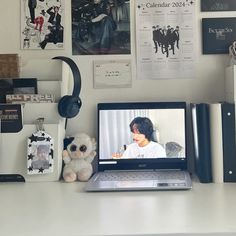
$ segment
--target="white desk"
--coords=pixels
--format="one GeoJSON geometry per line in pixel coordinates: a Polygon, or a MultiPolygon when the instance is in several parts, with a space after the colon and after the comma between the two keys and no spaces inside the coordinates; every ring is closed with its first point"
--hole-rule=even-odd
{"type": "Polygon", "coordinates": [[[189,236],[204,233],[201,235],[236,235],[236,184],[205,184],[193,183],[193,190],[183,191],[129,192],[89,193],[83,191],[84,184],[76,182],[71,184],[56,182],[42,183],[0,183],[0,236],[47,236],[108,235],[179,235],[185,234],[189,236]]]}

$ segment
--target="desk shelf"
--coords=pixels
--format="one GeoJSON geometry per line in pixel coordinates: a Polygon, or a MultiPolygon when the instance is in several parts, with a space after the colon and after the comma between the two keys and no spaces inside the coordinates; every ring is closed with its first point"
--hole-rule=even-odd
{"type": "Polygon", "coordinates": [[[30,77],[26,72],[28,67],[32,70],[39,65],[43,67],[43,64],[52,65],[51,71],[53,71],[56,64],[61,66],[62,69],[61,74],[61,78],[57,79],[54,78],[50,79],[40,78],[39,75],[31,75],[31,77],[35,76],[38,80],[38,94],[54,94],[56,102],[54,103],[27,103],[23,105],[23,127],[21,131],[17,133],[4,133],[0,134],[0,174],[20,174],[24,177],[26,181],[58,181],[60,176],[62,167],[62,160],[63,142],[65,135],[65,118],[60,117],[57,110],[58,102],[60,98],[68,93],[69,85],[69,81],[73,81],[72,74],[68,65],[61,61],[57,60],[52,63],[47,60],[36,60],[27,65],[22,70],[23,77],[30,77]],[[36,120],[40,117],[44,117],[44,128],[47,133],[51,135],[54,140],[54,167],[52,173],[31,175],[27,175],[27,139],[31,134],[36,132],[36,120]]]}

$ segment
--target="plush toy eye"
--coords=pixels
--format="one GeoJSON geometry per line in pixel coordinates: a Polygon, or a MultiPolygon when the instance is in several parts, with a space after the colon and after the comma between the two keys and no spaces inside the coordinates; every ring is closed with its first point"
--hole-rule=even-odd
{"type": "Polygon", "coordinates": [[[77,147],[76,145],[71,145],[70,148],[71,153],[72,152],[76,151],[77,147]]]}
{"type": "Polygon", "coordinates": [[[86,152],[87,148],[85,145],[81,145],[79,149],[81,152],[86,152]]]}

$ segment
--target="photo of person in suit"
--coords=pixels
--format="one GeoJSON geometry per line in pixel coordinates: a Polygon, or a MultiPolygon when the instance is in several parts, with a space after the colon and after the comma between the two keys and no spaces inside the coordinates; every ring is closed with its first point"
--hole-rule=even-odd
{"type": "Polygon", "coordinates": [[[169,44],[168,31],[164,26],[161,34],[162,36],[162,53],[166,55],[167,58],[169,55],[169,44]]]}
{"type": "Polygon", "coordinates": [[[156,37],[157,39],[156,35],[157,29],[156,31],[156,26],[154,26],[152,27],[153,31],[152,34],[153,32],[153,39],[155,51],[156,54],[158,50],[157,42],[156,37]]]}
{"type": "Polygon", "coordinates": [[[53,6],[51,7],[46,11],[50,16],[48,20],[48,22],[52,24],[52,26],[54,26],[58,28],[61,26],[61,15],[59,13],[59,7],[57,6],[53,6]]]}
{"type": "Polygon", "coordinates": [[[169,55],[169,51],[172,51],[172,55],[175,55],[175,50],[176,48],[179,49],[179,43],[180,39],[179,32],[179,26],[176,26],[175,28],[170,25],[164,26],[162,28],[158,25],[156,26],[152,26],[152,39],[154,43],[155,54],[156,53],[158,52],[158,48],[161,48],[161,51],[168,59],[169,55]]]}
{"type": "Polygon", "coordinates": [[[158,47],[161,47],[162,43],[161,41],[162,35],[161,36],[162,29],[158,26],[160,25],[157,25],[152,27],[153,29],[153,39],[155,51],[156,54],[158,51],[158,47]]]}
{"type": "Polygon", "coordinates": [[[168,39],[170,47],[169,50],[171,50],[173,55],[175,55],[175,41],[176,41],[174,32],[174,28],[170,28],[170,32],[168,36],[168,39]]]}
{"type": "Polygon", "coordinates": [[[176,42],[176,46],[179,50],[179,39],[180,41],[179,34],[179,26],[176,26],[176,27],[173,33],[174,35],[174,41],[176,42]]]}
{"type": "Polygon", "coordinates": [[[50,32],[47,34],[42,42],[40,42],[40,47],[44,50],[48,42],[52,42],[52,43],[56,44],[63,41],[63,31],[64,29],[62,25],[61,24],[61,16],[59,13],[59,7],[57,6],[52,6],[46,11],[49,16],[48,23],[50,23],[50,25],[48,27],[50,32]]]}

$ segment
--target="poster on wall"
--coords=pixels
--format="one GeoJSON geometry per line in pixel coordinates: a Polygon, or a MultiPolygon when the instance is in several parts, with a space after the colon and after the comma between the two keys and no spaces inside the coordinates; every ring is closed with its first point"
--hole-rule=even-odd
{"type": "Polygon", "coordinates": [[[201,11],[236,11],[236,1],[234,0],[201,0],[201,11]]]}
{"type": "Polygon", "coordinates": [[[21,0],[21,48],[26,50],[31,49],[43,50],[52,49],[63,49],[64,45],[64,0],[21,0]]]}
{"type": "Polygon", "coordinates": [[[72,55],[87,55],[110,54],[130,54],[131,51],[130,46],[130,1],[128,0],[71,0],[72,22],[72,55]]]}
{"type": "Polygon", "coordinates": [[[202,21],[202,36],[203,44],[202,42],[203,50],[203,54],[228,54],[230,45],[235,41],[236,37],[236,17],[232,17],[234,18],[203,18],[202,21]]]}
{"type": "Polygon", "coordinates": [[[167,1],[159,0],[154,1],[144,0],[136,0],[136,36],[137,58],[137,75],[138,79],[165,79],[188,78],[193,78],[195,66],[195,41],[196,43],[195,34],[196,29],[195,22],[196,24],[195,15],[195,2],[186,0],[165,0],[167,1]]]}

